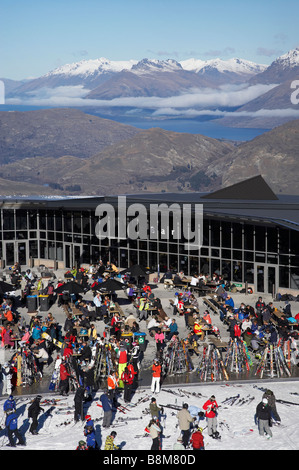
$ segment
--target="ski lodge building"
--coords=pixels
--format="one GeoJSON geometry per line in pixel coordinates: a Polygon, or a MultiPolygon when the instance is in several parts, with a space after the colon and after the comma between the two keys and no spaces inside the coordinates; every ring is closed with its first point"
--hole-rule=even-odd
{"type": "MultiPolygon", "coordinates": [[[[189,204],[192,208],[202,204],[203,212],[202,243],[198,249],[188,250],[185,238],[174,239],[171,232],[167,239],[159,229],[155,239],[150,236],[134,239],[118,235],[118,197],[47,198],[2,198],[0,214],[0,256],[2,268],[12,266],[16,262],[30,267],[42,265],[66,269],[75,265],[88,266],[102,259],[112,261],[122,269],[137,263],[162,273],[170,268],[177,272],[182,271],[187,275],[218,272],[226,279],[243,286],[247,282],[257,292],[274,294],[278,292],[284,293],[299,289],[299,196],[276,195],[260,175],[212,193],[161,193],[126,196],[126,205],[141,204],[149,211],[152,204],[189,204]],[[115,208],[116,236],[99,239],[96,235],[96,229],[99,218],[96,214],[96,208],[102,203],[115,208]]],[[[126,214],[127,224],[133,219],[126,214]]],[[[147,232],[152,229],[148,223],[147,232]]],[[[170,225],[174,221],[170,215],[170,225]]]]}

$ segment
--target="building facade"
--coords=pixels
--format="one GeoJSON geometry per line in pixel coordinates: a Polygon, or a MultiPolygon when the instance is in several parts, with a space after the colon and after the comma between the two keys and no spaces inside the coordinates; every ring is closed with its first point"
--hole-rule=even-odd
{"type": "MultiPolygon", "coordinates": [[[[96,229],[99,218],[96,214],[96,208],[102,204],[108,204],[115,209],[116,221],[119,219],[117,197],[76,198],[64,199],[2,199],[0,214],[0,256],[3,267],[11,266],[17,261],[22,265],[40,265],[53,266],[55,262],[60,267],[67,269],[75,265],[88,265],[96,262],[100,259],[112,261],[122,269],[134,264],[141,264],[161,273],[170,268],[177,272],[182,271],[187,275],[195,273],[220,273],[225,279],[241,284],[248,282],[258,292],[275,293],[281,289],[299,289],[299,197],[284,196],[266,199],[256,199],[222,198],[217,194],[213,197],[197,194],[152,194],[127,197],[127,204],[142,203],[148,212],[153,203],[201,204],[203,208],[202,246],[195,250],[186,248],[184,236],[175,240],[171,234],[166,238],[160,232],[153,237],[149,236],[142,238],[118,237],[116,222],[116,236],[99,239],[96,234],[96,229]]],[[[170,227],[173,221],[170,213],[170,227]]],[[[131,217],[126,217],[128,224],[131,217]]]]}

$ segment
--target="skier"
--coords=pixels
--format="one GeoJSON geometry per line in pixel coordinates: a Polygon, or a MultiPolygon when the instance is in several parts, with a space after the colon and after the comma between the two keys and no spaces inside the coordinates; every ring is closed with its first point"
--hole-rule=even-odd
{"type": "Polygon", "coordinates": [[[155,393],[156,390],[157,395],[160,391],[161,371],[161,365],[160,365],[158,360],[156,359],[155,358],[152,368],[152,376],[151,389],[152,393],[155,393]]]}
{"type": "Polygon", "coordinates": [[[269,389],[267,389],[264,393],[262,397],[262,398],[266,398],[268,400],[268,404],[271,408],[271,416],[277,425],[280,425],[281,423],[281,419],[277,411],[276,406],[276,398],[273,392],[269,389]]]}
{"type": "Polygon", "coordinates": [[[152,418],[157,417],[159,418],[160,411],[162,415],[164,411],[163,407],[158,407],[156,400],[156,398],[152,397],[151,402],[149,407],[152,418]]]}
{"type": "Polygon", "coordinates": [[[31,427],[30,425],[29,432],[30,430],[31,434],[36,435],[38,434],[37,430],[38,424],[38,416],[42,410],[43,412],[44,410],[40,405],[40,401],[42,397],[41,395],[37,395],[37,396],[33,401],[29,407],[28,410],[28,418],[32,419],[31,427]]]}
{"type": "Polygon", "coordinates": [[[107,436],[105,443],[104,451],[105,450],[119,450],[120,448],[120,447],[114,444],[114,440],[117,434],[116,431],[112,431],[109,436],[107,436]]]}
{"type": "Polygon", "coordinates": [[[161,450],[161,444],[160,435],[162,430],[160,426],[157,421],[158,421],[156,417],[156,419],[152,418],[148,426],[148,430],[152,439],[152,445],[150,450],[161,450]]]}
{"type": "Polygon", "coordinates": [[[7,415],[11,413],[16,411],[16,403],[14,399],[13,395],[10,395],[8,399],[4,402],[3,409],[3,410],[6,414],[7,415]]]}
{"type": "Polygon", "coordinates": [[[189,443],[190,433],[190,426],[192,422],[193,424],[193,418],[189,412],[188,409],[188,404],[184,402],[182,409],[177,413],[177,417],[179,422],[179,427],[182,433],[183,443],[183,444],[186,449],[189,443]]]}
{"type": "Polygon", "coordinates": [[[96,450],[97,448],[97,444],[95,434],[94,423],[90,415],[86,415],[85,417],[86,423],[84,427],[84,435],[86,438],[86,445],[88,450],[96,450]]]}
{"type": "Polygon", "coordinates": [[[197,425],[191,435],[190,441],[193,450],[205,450],[204,445],[204,441],[202,433],[202,428],[199,428],[197,425]]]}
{"type": "Polygon", "coordinates": [[[83,403],[85,390],[83,386],[81,384],[76,391],[74,398],[74,404],[75,408],[74,413],[74,421],[77,422],[80,420],[83,421],[84,418],[83,413],[83,403]]]}
{"type": "Polygon", "coordinates": [[[205,415],[207,419],[208,431],[209,436],[216,439],[221,438],[219,437],[219,433],[217,430],[217,411],[218,405],[217,403],[214,395],[212,395],[209,400],[208,400],[204,403],[203,408],[206,412],[205,415]]]}
{"type": "Polygon", "coordinates": [[[103,393],[100,397],[100,401],[101,401],[104,414],[103,422],[102,427],[105,428],[109,428],[111,424],[112,420],[112,403],[108,395],[108,389],[105,389],[103,393]]]}
{"type": "Polygon", "coordinates": [[[258,425],[259,433],[260,436],[264,436],[265,434],[269,436],[268,438],[272,437],[272,433],[269,425],[271,418],[271,412],[272,412],[271,408],[268,403],[268,399],[267,398],[263,398],[261,402],[257,405],[255,419],[258,425]]]}
{"type": "Polygon", "coordinates": [[[6,428],[9,441],[9,445],[10,447],[14,447],[17,445],[25,445],[25,441],[20,432],[18,429],[17,420],[17,416],[15,411],[12,412],[7,414],[6,418],[5,423],[6,428]],[[19,440],[16,444],[14,441],[14,436],[19,440]]]}

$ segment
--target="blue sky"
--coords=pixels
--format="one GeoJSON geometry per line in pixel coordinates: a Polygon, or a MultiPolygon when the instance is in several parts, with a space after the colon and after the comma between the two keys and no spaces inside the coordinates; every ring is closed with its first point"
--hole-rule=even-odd
{"type": "Polygon", "coordinates": [[[40,76],[61,65],[87,59],[105,57],[111,60],[120,60],[149,58],[185,60],[192,57],[205,60],[219,57],[223,59],[238,57],[269,65],[278,56],[299,45],[298,29],[299,7],[299,0],[226,0],[93,0],[1,0],[0,15],[1,19],[0,34],[0,78],[20,79],[40,76]]]}

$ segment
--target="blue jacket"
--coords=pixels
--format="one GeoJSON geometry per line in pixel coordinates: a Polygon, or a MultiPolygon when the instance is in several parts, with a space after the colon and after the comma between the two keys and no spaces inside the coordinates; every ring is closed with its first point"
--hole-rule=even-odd
{"type": "Polygon", "coordinates": [[[13,398],[12,400],[11,398],[7,399],[4,403],[3,408],[4,412],[11,411],[16,409],[16,403],[13,398]]]}
{"type": "Polygon", "coordinates": [[[5,423],[5,425],[8,429],[12,430],[12,431],[17,429],[17,416],[15,412],[14,412],[7,415],[5,423]]]}
{"type": "Polygon", "coordinates": [[[104,412],[113,410],[112,409],[112,405],[110,400],[107,394],[105,393],[100,396],[100,400],[102,404],[103,410],[104,412]]]}

